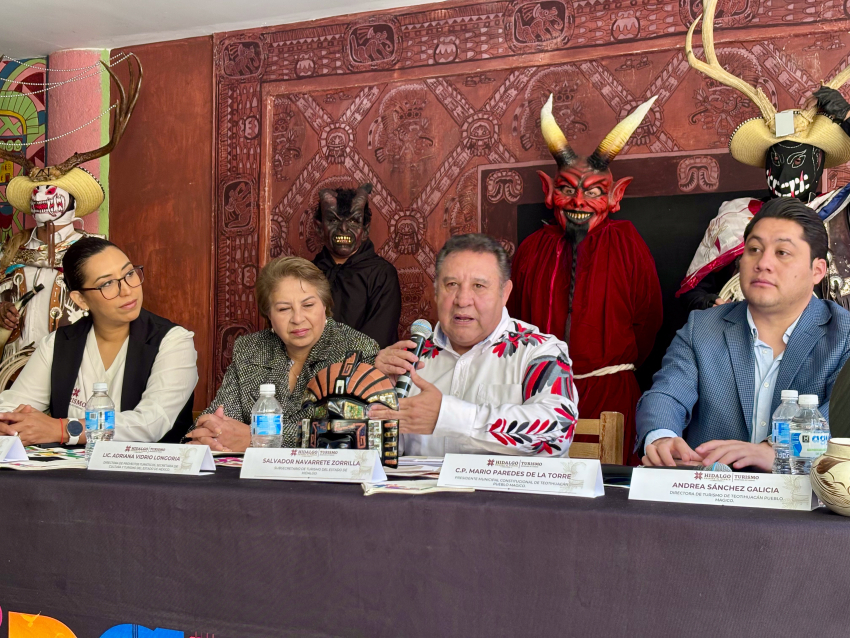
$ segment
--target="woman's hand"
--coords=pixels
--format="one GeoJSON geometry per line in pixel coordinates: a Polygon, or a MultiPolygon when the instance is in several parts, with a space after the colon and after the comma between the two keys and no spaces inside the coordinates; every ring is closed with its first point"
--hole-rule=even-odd
{"type": "Polygon", "coordinates": [[[223,406],[219,406],[214,413],[202,415],[198,420],[195,428],[187,434],[187,438],[192,439],[191,444],[208,445],[212,451],[243,452],[249,447],[251,442],[250,427],[246,424],[226,416],[223,406]]]}
{"type": "Polygon", "coordinates": [[[65,439],[65,432],[62,420],[51,417],[27,405],[19,405],[14,412],[0,413],[0,435],[11,436],[19,435],[23,445],[29,445],[60,441],[65,439]]]}

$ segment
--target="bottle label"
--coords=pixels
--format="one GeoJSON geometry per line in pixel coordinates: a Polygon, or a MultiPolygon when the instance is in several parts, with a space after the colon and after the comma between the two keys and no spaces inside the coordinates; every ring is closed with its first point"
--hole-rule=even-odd
{"type": "Polygon", "coordinates": [[[827,443],[830,437],[829,433],[801,431],[791,431],[791,444],[793,456],[800,458],[813,459],[825,454],[827,449],[827,443]]]}
{"type": "Polygon", "coordinates": [[[783,445],[790,445],[790,422],[786,421],[773,421],[773,443],[783,445]]]}
{"type": "Polygon", "coordinates": [[[263,436],[280,436],[282,433],[282,415],[276,414],[258,414],[252,416],[252,434],[263,436]]]}
{"type": "Polygon", "coordinates": [[[103,411],[86,411],[86,429],[89,430],[103,429],[110,430],[114,430],[115,426],[115,410],[105,410],[103,411]]]}

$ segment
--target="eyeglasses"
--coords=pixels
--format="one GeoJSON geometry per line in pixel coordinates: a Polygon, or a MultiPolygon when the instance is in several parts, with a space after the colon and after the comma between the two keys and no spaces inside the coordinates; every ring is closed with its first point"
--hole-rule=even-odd
{"type": "Polygon", "coordinates": [[[134,288],[140,286],[144,280],[143,266],[139,265],[134,265],[133,269],[126,273],[122,278],[109,280],[97,287],[89,288],[80,288],[81,291],[99,291],[106,300],[114,299],[119,296],[121,288],[122,280],[129,288],[134,288]]]}

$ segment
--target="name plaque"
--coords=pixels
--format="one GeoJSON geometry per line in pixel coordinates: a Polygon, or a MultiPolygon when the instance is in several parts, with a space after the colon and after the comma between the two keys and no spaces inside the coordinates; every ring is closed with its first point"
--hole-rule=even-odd
{"type": "Polygon", "coordinates": [[[17,436],[0,436],[0,462],[10,462],[27,461],[28,457],[19,437],[17,436]]]}
{"type": "Polygon", "coordinates": [[[805,475],[791,475],[760,473],[728,472],[653,468],[635,468],[632,475],[629,499],[697,504],[811,511],[818,505],[817,498],[812,491],[809,477],[805,475]]]}
{"type": "Polygon", "coordinates": [[[355,483],[387,481],[386,475],[379,458],[377,450],[359,450],[296,448],[248,448],[245,453],[239,478],[302,481],[355,483]]]}
{"type": "Polygon", "coordinates": [[[438,481],[438,487],[461,487],[482,490],[587,497],[591,498],[605,495],[600,461],[596,460],[552,458],[446,454],[438,481]]]}
{"type": "Polygon", "coordinates": [[[181,444],[140,443],[109,441],[97,441],[88,465],[89,470],[132,472],[164,474],[197,475],[216,471],[214,461],[208,446],[181,444]]]}

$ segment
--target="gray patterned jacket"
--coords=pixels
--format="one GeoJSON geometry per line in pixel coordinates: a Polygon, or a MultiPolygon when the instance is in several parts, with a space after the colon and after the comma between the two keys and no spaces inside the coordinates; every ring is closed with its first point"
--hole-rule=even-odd
{"type": "Polygon", "coordinates": [[[294,391],[289,392],[289,373],[292,362],[288,356],[283,341],[270,329],[242,336],[235,341],[232,361],[227,369],[221,385],[213,401],[203,414],[212,413],[221,405],[227,416],[245,423],[250,423],[251,410],[259,395],[259,385],[266,383],[274,383],[276,387],[276,397],[283,409],[283,447],[294,447],[296,443],[296,429],[303,418],[312,416],[300,408],[306,385],[319,370],[333,363],[343,361],[346,353],[353,350],[361,352],[363,361],[373,365],[379,349],[378,344],[374,340],[346,325],[328,318],[323,334],[311,351],[297,380],[294,391]]]}

